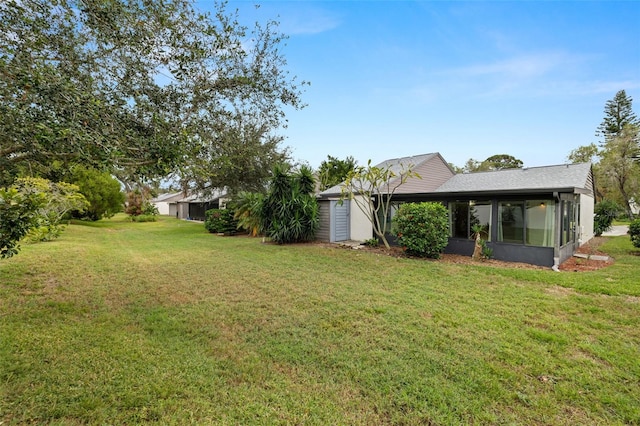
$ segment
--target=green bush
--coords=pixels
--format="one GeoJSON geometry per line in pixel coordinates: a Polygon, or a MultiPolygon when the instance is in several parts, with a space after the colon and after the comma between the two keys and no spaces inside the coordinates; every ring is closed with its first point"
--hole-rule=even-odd
{"type": "Polygon", "coordinates": [[[157,221],[157,216],[159,215],[153,214],[143,214],[135,216],[130,216],[131,221],[136,222],[153,222],[157,221]]]}
{"type": "Polygon", "coordinates": [[[611,227],[613,221],[619,214],[622,210],[620,206],[616,202],[608,200],[603,200],[595,205],[594,214],[595,212],[594,221],[594,234],[599,237],[604,232],[608,231],[611,227]]]}
{"type": "Polygon", "coordinates": [[[18,243],[31,230],[38,227],[39,211],[46,201],[46,197],[41,193],[22,193],[13,187],[6,190],[0,188],[0,258],[8,258],[18,253],[20,247],[18,243]]]}
{"type": "Polygon", "coordinates": [[[211,209],[206,211],[205,216],[206,216],[205,227],[210,233],[223,233],[227,235],[235,234],[237,227],[237,221],[234,217],[234,211],[230,209],[211,209]]]}
{"type": "Polygon", "coordinates": [[[640,248],[640,219],[635,219],[630,223],[629,228],[629,232],[631,240],[632,243],[634,247],[639,248],[640,248]]]}
{"type": "Polygon", "coordinates": [[[392,231],[397,237],[398,244],[404,247],[407,253],[412,255],[431,258],[439,258],[448,243],[448,236],[449,228],[447,210],[442,204],[431,202],[424,202],[422,203],[412,203],[402,204],[393,219],[393,226],[392,231]]]}
{"type": "Polygon", "coordinates": [[[273,175],[268,193],[261,205],[260,220],[260,227],[270,239],[279,244],[295,243],[314,240],[319,223],[319,207],[314,194],[315,182],[312,170],[308,166],[303,166],[296,172],[292,173],[285,164],[274,168],[273,175]]]}

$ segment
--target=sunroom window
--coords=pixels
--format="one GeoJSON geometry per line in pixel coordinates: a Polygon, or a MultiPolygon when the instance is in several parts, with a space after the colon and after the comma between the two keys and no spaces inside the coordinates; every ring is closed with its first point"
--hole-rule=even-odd
{"type": "Polygon", "coordinates": [[[526,201],[526,244],[535,246],[554,247],[555,223],[555,203],[551,200],[543,200],[531,201],[526,201]]]}
{"type": "Polygon", "coordinates": [[[486,240],[490,240],[491,208],[491,201],[463,201],[465,202],[456,201],[449,204],[450,228],[450,236],[456,238],[463,238],[467,239],[472,237],[474,225],[480,225],[482,228],[481,237],[486,240]]]}

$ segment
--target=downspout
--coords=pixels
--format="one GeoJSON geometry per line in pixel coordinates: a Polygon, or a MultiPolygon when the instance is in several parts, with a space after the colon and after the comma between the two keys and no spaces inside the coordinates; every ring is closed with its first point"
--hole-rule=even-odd
{"type": "Polygon", "coordinates": [[[561,221],[560,219],[562,214],[561,209],[561,202],[558,192],[553,192],[553,196],[556,203],[555,225],[554,246],[554,263],[551,269],[556,272],[560,272],[559,265],[560,267],[560,255],[559,238],[561,226],[561,221]]]}

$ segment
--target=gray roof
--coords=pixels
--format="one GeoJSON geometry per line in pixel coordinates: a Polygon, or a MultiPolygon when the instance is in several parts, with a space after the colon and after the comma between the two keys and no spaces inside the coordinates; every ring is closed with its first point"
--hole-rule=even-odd
{"type": "Polygon", "coordinates": [[[171,198],[177,197],[182,195],[182,193],[178,192],[174,192],[172,193],[167,193],[161,194],[151,200],[152,203],[170,201],[171,198]]]}
{"type": "Polygon", "coordinates": [[[435,193],[466,193],[471,192],[475,193],[490,192],[532,192],[548,190],[582,189],[593,193],[593,185],[590,163],[581,163],[516,169],[510,169],[498,171],[457,174],[436,189],[435,193]]]}
{"type": "MultiPolygon", "coordinates": [[[[399,174],[410,167],[414,168],[419,165],[440,154],[437,153],[427,153],[429,154],[416,155],[386,160],[374,166],[378,168],[385,169],[388,167],[392,171],[399,177],[390,181],[390,186],[394,186],[394,181],[400,178],[399,174]]],[[[319,196],[328,196],[341,194],[342,189],[344,182],[320,192],[319,196]]]]}
{"type": "Polygon", "coordinates": [[[222,189],[222,190],[218,189],[214,189],[210,192],[206,194],[200,193],[195,193],[174,202],[181,203],[200,203],[211,202],[226,196],[227,192],[226,188],[222,189]]]}

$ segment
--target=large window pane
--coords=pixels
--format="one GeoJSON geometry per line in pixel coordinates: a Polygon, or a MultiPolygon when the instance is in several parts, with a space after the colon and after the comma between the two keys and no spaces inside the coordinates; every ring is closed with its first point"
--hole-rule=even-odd
{"type": "Polygon", "coordinates": [[[491,207],[491,201],[476,202],[472,201],[469,204],[469,215],[470,231],[473,235],[473,227],[477,224],[482,226],[481,238],[486,241],[490,241],[491,207]]]}
{"type": "Polygon", "coordinates": [[[449,204],[450,224],[451,236],[455,238],[469,238],[469,224],[468,220],[469,212],[469,202],[453,202],[449,204]]]}
{"type": "Polygon", "coordinates": [[[575,215],[574,208],[574,203],[569,200],[562,200],[562,220],[561,227],[562,225],[561,234],[562,239],[561,242],[561,246],[571,242],[574,242],[575,225],[574,220],[575,215]]]}
{"type": "Polygon", "coordinates": [[[526,230],[526,244],[535,246],[554,247],[555,221],[555,204],[553,200],[532,200],[526,202],[526,219],[527,223],[526,230]]]}
{"type": "Polygon", "coordinates": [[[498,208],[498,241],[513,243],[523,243],[524,231],[524,202],[520,201],[514,202],[500,202],[498,208]]]}

